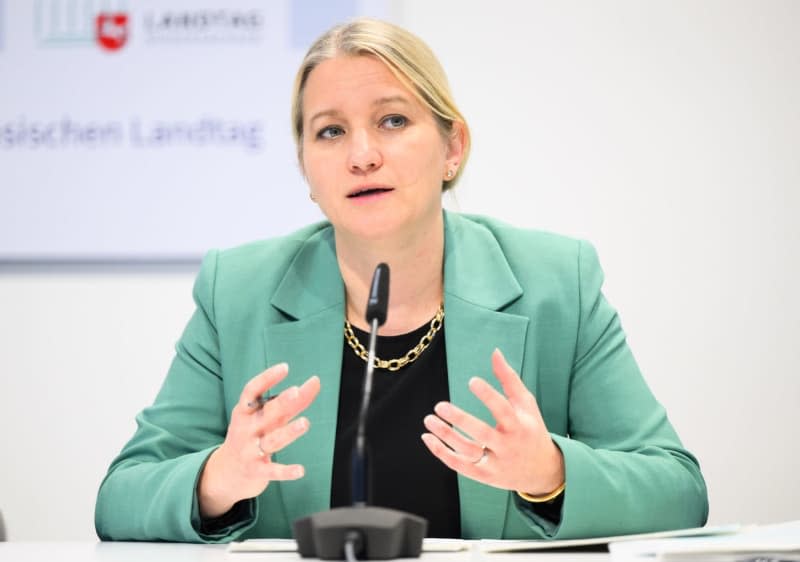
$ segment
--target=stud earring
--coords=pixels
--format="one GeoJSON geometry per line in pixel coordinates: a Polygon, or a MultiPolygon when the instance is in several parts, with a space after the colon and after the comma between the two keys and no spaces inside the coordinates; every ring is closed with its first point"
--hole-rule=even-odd
{"type": "Polygon", "coordinates": [[[316,203],[316,200],[312,192],[309,192],[309,197],[312,201],[316,203]]]}
{"type": "Polygon", "coordinates": [[[446,177],[448,180],[452,179],[455,173],[452,169],[451,169],[446,172],[446,177]]]}

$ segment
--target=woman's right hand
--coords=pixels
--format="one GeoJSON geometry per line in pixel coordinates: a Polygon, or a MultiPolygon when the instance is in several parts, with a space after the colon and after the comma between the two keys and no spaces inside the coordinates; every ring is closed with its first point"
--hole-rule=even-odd
{"type": "Polygon", "coordinates": [[[249,381],[242,391],[239,401],[232,411],[230,424],[223,444],[211,454],[200,476],[197,491],[200,513],[203,518],[214,518],[222,515],[231,509],[236,502],[260,495],[272,480],[295,480],[304,476],[304,467],[300,465],[286,465],[271,462],[271,454],[289,445],[309,429],[309,420],[304,417],[295,418],[313,402],[320,390],[320,379],[316,376],[312,376],[300,386],[291,386],[259,408],[257,401],[264,393],[285,378],[288,373],[288,364],[282,363],[267,369],[249,381]]]}

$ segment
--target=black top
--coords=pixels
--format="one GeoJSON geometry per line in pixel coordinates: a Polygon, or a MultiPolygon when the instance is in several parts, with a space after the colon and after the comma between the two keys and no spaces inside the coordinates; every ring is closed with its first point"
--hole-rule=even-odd
{"type": "MultiPolygon", "coordinates": [[[[368,484],[371,494],[369,504],[396,509],[422,516],[428,520],[428,537],[461,537],[457,475],[430,453],[420,438],[424,431],[423,418],[432,412],[436,402],[449,400],[448,381],[443,326],[429,346],[416,361],[395,372],[375,368],[371,401],[366,431],[369,462],[368,484]]],[[[361,402],[366,362],[355,354],[343,337],[344,347],[332,481],[331,507],[351,506],[351,458],[361,402]]],[[[376,355],[382,359],[400,358],[416,345],[431,326],[427,323],[414,331],[400,336],[377,336],[376,355]]],[[[369,334],[354,327],[352,332],[367,349],[369,334]]]]}

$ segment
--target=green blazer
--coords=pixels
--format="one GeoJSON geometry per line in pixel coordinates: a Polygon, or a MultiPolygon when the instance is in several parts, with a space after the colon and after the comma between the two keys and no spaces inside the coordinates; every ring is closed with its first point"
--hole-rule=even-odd
{"type": "MultiPolygon", "coordinates": [[[[342,352],[345,293],[335,254],[334,233],[330,223],[317,223],[288,236],[207,254],[193,290],[197,308],[178,344],[176,356],[155,402],[137,416],[138,430],[113,462],[98,492],[95,529],[103,540],[225,541],[253,537],[289,537],[294,519],[329,507],[342,352]],[[305,414],[311,422],[310,432],[274,456],[276,462],[304,464],[307,475],[300,481],[271,483],[262,495],[248,502],[242,516],[217,535],[202,535],[195,491],[197,479],[209,454],[223,441],[233,408],[245,383],[268,366],[286,361],[291,373],[276,392],[317,373],[322,381],[321,393],[305,414]]],[[[567,485],[559,525],[538,516],[517,494],[458,477],[461,525],[464,538],[573,538],[699,526],[707,519],[707,492],[697,461],[684,447],[643,379],[627,344],[617,316],[601,294],[602,273],[591,245],[551,234],[513,228],[489,218],[445,213],[444,306],[450,401],[491,422],[488,412],[466,387],[470,376],[479,375],[494,383],[489,355],[498,346],[537,399],[547,426],[565,459],[567,485]]]]}

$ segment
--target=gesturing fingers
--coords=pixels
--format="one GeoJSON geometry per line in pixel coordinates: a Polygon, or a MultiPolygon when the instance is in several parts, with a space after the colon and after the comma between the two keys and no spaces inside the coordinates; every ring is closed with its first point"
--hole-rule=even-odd
{"type": "Polygon", "coordinates": [[[289,370],[287,363],[280,363],[269,368],[252,378],[245,386],[240,396],[240,400],[239,405],[242,410],[251,413],[257,410],[262,405],[258,402],[266,392],[281,381],[288,375],[289,370]]]}
{"type": "Polygon", "coordinates": [[[431,433],[424,433],[421,437],[424,443],[432,453],[442,462],[451,469],[467,476],[481,481],[485,481],[484,473],[485,471],[484,462],[490,452],[488,448],[484,447],[476,447],[477,452],[474,456],[470,458],[453,450],[441,440],[438,436],[431,433]]]}
{"type": "Polygon", "coordinates": [[[499,349],[495,349],[491,357],[493,372],[500,383],[506,396],[512,405],[517,408],[538,408],[536,401],[531,392],[527,389],[519,376],[508,363],[502,353],[499,349]]]}
{"type": "Polygon", "coordinates": [[[312,376],[300,386],[293,386],[285,389],[272,400],[268,402],[259,410],[255,412],[254,421],[259,433],[267,433],[285,424],[308,407],[318,394],[320,389],[320,379],[316,376],[312,376]]]}
{"type": "Polygon", "coordinates": [[[267,481],[277,481],[296,480],[303,477],[305,473],[304,466],[297,464],[287,465],[271,462],[264,465],[262,472],[263,479],[267,481]]]}
{"type": "Polygon", "coordinates": [[[448,402],[440,402],[434,408],[435,413],[444,421],[457,428],[469,436],[475,443],[479,443],[478,447],[485,446],[493,449],[498,446],[502,446],[496,430],[484,422],[466,412],[460,408],[448,402]]]}
{"type": "Polygon", "coordinates": [[[299,386],[292,386],[275,395],[274,390],[268,401],[263,399],[264,395],[288,376],[288,364],[282,363],[269,368],[247,381],[231,414],[231,418],[224,441],[209,457],[202,471],[198,485],[198,495],[201,512],[205,517],[215,517],[226,512],[240,499],[256,497],[274,480],[294,480],[304,477],[304,466],[297,464],[284,464],[272,462],[272,454],[283,449],[306,433],[311,425],[306,417],[294,418],[311,404],[320,392],[320,379],[314,375],[299,386]]]}
{"type": "Polygon", "coordinates": [[[271,455],[281,450],[306,433],[310,427],[309,419],[302,417],[291,420],[298,414],[307,408],[320,392],[320,379],[314,375],[298,387],[294,386],[286,389],[267,403],[256,413],[257,427],[257,435],[256,448],[259,456],[263,462],[262,475],[267,481],[300,479],[304,474],[304,467],[300,465],[285,465],[271,462],[271,455]]]}
{"type": "Polygon", "coordinates": [[[427,415],[424,420],[425,427],[451,450],[461,456],[464,461],[475,462],[483,455],[485,448],[474,441],[467,438],[439,418],[433,415],[427,415]]]}
{"type": "Polygon", "coordinates": [[[507,398],[488,383],[479,377],[473,377],[468,384],[470,389],[484,404],[489,410],[495,420],[498,430],[512,430],[516,427],[517,421],[517,415],[515,409],[507,398]]]}
{"type": "Polygon", "coordinates": [[[445,465],[463,475],[483,483],[503,489],[522,490],[532,493],[551,491],[564,481],[563,457],[549,434],[534,396],[507,362],[498,349],[492,355],[492,369],[502,388],[502,392],[481,378],[473,377],[469,382],[469,389],[489,410],[495,423],[487,423],[448,402],[441,402],[434,407],[436,416],[426,416],[424,424],[429,433],[422,434],[422,440],[430,451],[445,465]]]}
{"type": "MultiPolygon", "coordinates": [[[[258,459],[263,462],[255,464],[267,465],[271,463],[271,455],[287,446],[308,431],[310,424],[306,418],[293,419],[311,404],[320,391],[320,379],[314,375],[299,386],[292,386],[260,403],[252,404],[286,377],[289,371],[286,363],[273,366],[253,378],[246,384],[234,409],[224,447],[225,451],[235,452],[240,461],[248,464],[258,459]]],[[[269,476],[261,470],[254,467],[251,476],[262,478],[269,476]]]]}
{"type": "Polygon", "coordinates": [[[305,417],[301,417],[262,436],[258,437],[257,442],[257,447],[261,456],[267,458],[273,453],[278,452],[301,436],[307,432],[310,426],[309,422],[305,417]]]}

